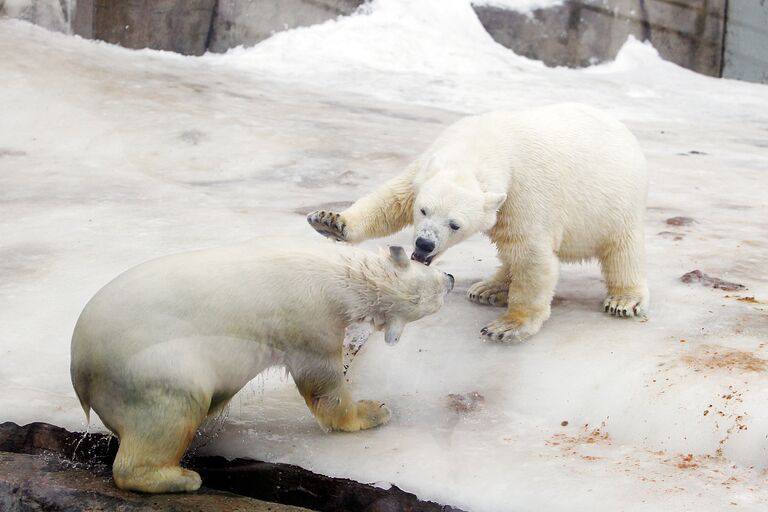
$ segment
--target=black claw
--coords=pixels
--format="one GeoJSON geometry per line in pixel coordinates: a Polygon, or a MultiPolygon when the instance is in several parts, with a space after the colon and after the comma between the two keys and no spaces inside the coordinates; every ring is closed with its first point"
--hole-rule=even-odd
{"type": "Polygon", "coordinates": [[[480,332],[484,335],[488,334],[488,329],[484,327],[485,328],[482,328],[480,332]]]}
{"type": "Polygon", "coordinates": [[[605,305],[605,307],[604,311],[607,312],[609,311],[609,307],[611,307],[609,305],[605,305]]]}

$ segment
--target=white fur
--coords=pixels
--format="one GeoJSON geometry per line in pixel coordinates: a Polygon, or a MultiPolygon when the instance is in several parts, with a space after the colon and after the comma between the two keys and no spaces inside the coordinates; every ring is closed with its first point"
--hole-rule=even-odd
{"type": "Polygon", "coordinates": [[[558,261],[579,261],[597,257],[601,261],[609,293],[603,307],[612,314],[622,316],[644,315],[649,299],[644,277],[643,218],[647,191],[646,162],[636,139],[623,124],[597,109],[577,104],[562,104],[520,112],[495,112],[463,118],[447,128],[414,164],[372,194],[361,199],[340,214],[320,212],[310,215],[309,222],[325,235],[355,241],[388,234],[414,223],[414,241],[422,238],[436,244],[429,256],[415,249],[414,256],[431,258],[478,231],[487,233],[498,248],[502,266],[494,277],[470,288],[469,298],[483,304],[508,305],[507,314],[482,330],[484,335],[497,340],[519,340],[536,333],[549,314],[558,272],[558,261]],[[450,228],[451,221],[459,226],[458,231],[450,228]],[[325,228],[317,227],[325,220],[325,228]]]}
{"type": "Polygon", "coordinates": [[[356,431],[386,422],[390,412],[381,403],[351,401],[344,379],[341,355],[344,330],[349,323],[368,320],[387,331],[387,342],[396,342],[406,323],[438,311],[452,282],[445,273],[409,261],[401,250],[379,255],[349,246],[318,241],[262,240],[257,242],[160,258],[127,271],[100,290],[87,305],[77,323],[72,342],[71,380],[84,408],[96,411],[107,427],[120,437],[121,445],[114,467],[115,480],[121,487],[152,492],[187,490],[199,487],[199,476],[177,467],[188,441],[206,415],[218,412],[238,390],[268,366],[285,365],[323,428],[356,431]]]}

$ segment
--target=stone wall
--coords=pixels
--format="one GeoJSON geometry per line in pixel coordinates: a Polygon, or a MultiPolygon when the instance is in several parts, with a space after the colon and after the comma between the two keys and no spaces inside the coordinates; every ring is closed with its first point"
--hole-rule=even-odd
{"type": "Polygon", "coordinates": [[[72,25],[73,32],[84,37],[101,40],[133,49],[148,48],[171,51],[191,55],[201,55],[206,51],[216,0],[78,0],[72,25]]]}
{"type": "MultiPolygon", "coordinates": [[[[519,54],[542,61],[548,65],[578,67],[613,59],[629,36],[652,43],[664,58],[698,72],[721,77],[725,66],[725,76],[768,82],[768,0],[565,0],[561,5],[524,14],[492,6],[474,6],[479,19],[495,40],[519,54]]],[[[0,14],[26,19],[55,30],[74,33],[132,48],[153,48],[200,56],[204,51],[221,52],[239,45],[251,46],[282,30],[319,23],[354,12],[366,0],[0,0],[0,14]]]]}
{"type": "Polygon", "coordinates": [[[301,26],[307,26],[324,22],[342,15],[348,15],[355,11],[363,2],[363,0],[245,0],[219,0],[211,29],[208,50],[214,52],[222,52],[239,45],[251,46],[269,37],[276,32],[301,26]]]}
{"type": "Polygon", "coordinates": [[[172,51],[189,55],[202,55],[205,51],[222,52],[239,45],[253,45],[281,30],[320,23],[339,16],[351,14],[364,0],[78,0],[72,25],[72,31],[81,36],[105,41],[130,48],[149,48],[172,51]]]}
{"type": "Polygon", "coordinates": [[[728,9],[726,33],[724,52],[723,77],[759,82],[768,83],[768,0],[737,0],[728,2],[728,9]]]}
{"type": "Polygon", "coordinates": [[[613,59],[630,34],[638,39],[651,41],[664,58],[698,72],[714,76],[720,76],[726,0],[688,0],[684,2],[672,0],[568,0],[560,6],[537,10],[528,15],[492,7],[475,7],[478,17],[495,40],[519,54],[542,61],[551,66],[561,65],[579,67],[613,59]]]}

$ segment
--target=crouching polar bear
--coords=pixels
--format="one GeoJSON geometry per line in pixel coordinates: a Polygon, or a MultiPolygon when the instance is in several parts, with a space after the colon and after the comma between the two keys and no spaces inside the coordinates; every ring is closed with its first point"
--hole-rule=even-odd
{"type": "Polygon", "coordinates": [[[429,264],[435,256],[476,232],[485,232],[497,247],[501,265],[493,277],[473,285],[468,292],[469,299],[478,303],[508,307],[504,315],[481,330],[489,339],[517,342],[537,332],[550,314],[550,306],[558,276],[558,261],[576,262],[598,257],[609,293],[603,304],[605,311],[618,317],[644,316],[649,300],[644,273],[643,221],[647,191],[646,162],[636,139],[623,124],[598,110],[580,104],[562,104],[520,112],[495,112],[463,118],[449,127],[404,172],[341,212],[317,211],[310,214],[307,221],[322,235],[351,242],[389,235],[411,224],[415,225],[413,258],[429,264]]]}
{"type": "Polygon", "coordinates": [[[453,276],[419,264],[413,264],[401,247],[393,247],[386,256],[328,242],[279,242],[265,249],[262,242],[165,257],[131,269],[102,288],[86,306],[77,323],[72,340],[71,378],[86,415],[92,408],[121,442],[113,467],[114,480],[120,488],[148,492],[194,491],[202,484],[199,475],[178,465],[203,419],[222,410],[239,389],[267,367],[284,364],[321,428],[354,432],[387,423],[390,409],[376,400],[353,401],[343,376],[342,347],[345,327],[352,322],[369,321],[384,332],[388,344],[398,340],[406,323],[436,312],[453,286],[453,276]]]}

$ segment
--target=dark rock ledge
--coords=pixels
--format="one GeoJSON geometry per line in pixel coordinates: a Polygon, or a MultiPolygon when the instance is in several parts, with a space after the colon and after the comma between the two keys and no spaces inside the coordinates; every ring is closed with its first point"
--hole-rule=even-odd
{"type": "Polygon", "coordinates": [[[122,491],[114,487],[109,469],[117,449],[117,439],[106,435],[74,433],[46,423],[33,423],[23,426],[8,422],[0,424],[0,510],[5,511],[149,511],[247,511],[298,512],[306,509],[332,512],[462,512],[456,508],[419,500],[416,496],[393,486],[386,490],[345,479],[326,477],[292,465],[268,463],[243,459],[227,460],[221,457],[191,457],[182,464],[201,473],[205,487],[196,493],[177,495],[146,495],[122,491]]]}

